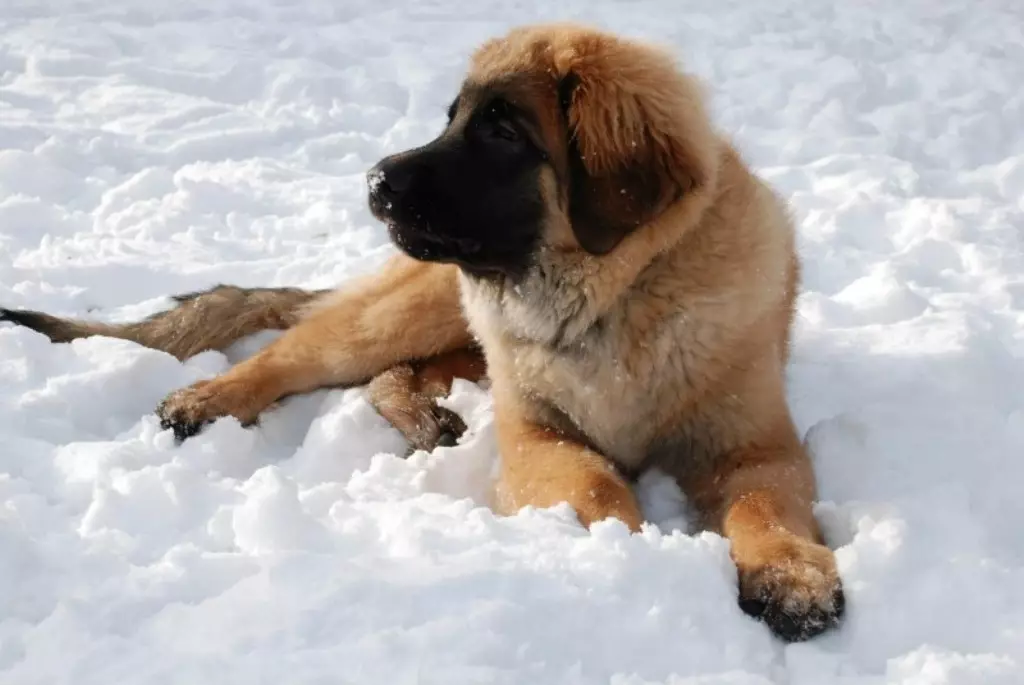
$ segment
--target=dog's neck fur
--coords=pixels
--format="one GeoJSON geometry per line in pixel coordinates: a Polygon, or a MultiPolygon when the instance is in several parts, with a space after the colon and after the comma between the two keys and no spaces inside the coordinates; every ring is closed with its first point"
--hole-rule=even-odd
{"type": "Polygon", "coordinates": [[[470,321],[484,309],[493,326],[495,317],[500,320],[499,329],[515,339],[540,344],[553,349],[560,349],[578,342],[595,323],[603,313],[598,306],[586,274],[593,274],[595,267],[585,256],[568,253],[557,253],[545,247],[537,254],[531,267],[521,276],[514,279],[506,277],[487,279],[463,277],[463,292],[470,321]]]}
{"type": "Polygon", "coordinates": [[[530,267],[519,278],[499,277],[480,278],[463,273],[461,281],[463,305],[472,329],[502,330],[510,338],[543,345],[553,349],[566,349],[581,343],[587,334],[635,284],[640,275],[662,256],[678,246],[688,231],[699,224],[703,214],[714,202],[718,194],[717,184],[711,182],[694,193],[684,196],[655,219],[626,236],[611,254],[596,256],[579,249],[562,249],[546,246],[539,249],[530,267]],[[482,325],[475,325],[473,320],[480,317],[482,325]]]}

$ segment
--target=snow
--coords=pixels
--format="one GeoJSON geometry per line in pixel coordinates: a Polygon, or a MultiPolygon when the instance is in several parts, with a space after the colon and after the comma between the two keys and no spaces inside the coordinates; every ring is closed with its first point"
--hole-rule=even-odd
{"type": "Polygon", "coordinates": [[[813,452],[822,492],[818,512],[839,560],[850,610],[840,631],[787,647],[739,611],[726,541],[691,531],[678,490],[654,473],[639,488],[654,525],[633,537],[616,521],[581,530],[565,506],[496,518],[485,505],[495,453],[487,388],[459,382],[450,401],[471,427],[462,444],[402,460],[402,439],[368,406],[361,389],[321,391],[286,401],[254,430],[225,419],[178,447],[151,412],[168,391],[223,370],[273,337],[264,333],[225,355],[210,352],[183,363],[125,342],[98,338],[58,346],[27,330],[0,326],[0,682],[10,685],[120,683],[611,683],[615,685],[1010,685],[1024,682],[1024,75],[1024,11],[1016,0],[825,3],[662,0],[611,1],[174,0],[5,0],[0,11],[0,304],[115,321],[137,318],[169,305],[168,295],[218,283],[326,287],[377,267],[393,249],[365,206],[366,170],[385,154],[426,141],[439,129],[471,47],[519,22],[568,17],[668,43],[708,85],[716,122],[793,205],[806,269],[789,390],[794,412],[813,452]]]}

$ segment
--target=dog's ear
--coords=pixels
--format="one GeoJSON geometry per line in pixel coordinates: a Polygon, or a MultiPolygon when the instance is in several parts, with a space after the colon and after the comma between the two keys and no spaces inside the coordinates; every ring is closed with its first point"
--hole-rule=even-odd
{"type": "Polygon", "coordinates": [[[597,255],[609,253],[630,232],[654,219],[676,200],[707,185],[714,173],[716,148],[715,139],[703,107],[698,85],[676,70],[669,57],[655,50],[631,44],[599,45],[589,54],[579,46],[559,83],[558,94],[567,130],[568,214],[577,241],[584,250],[597,255]]]}

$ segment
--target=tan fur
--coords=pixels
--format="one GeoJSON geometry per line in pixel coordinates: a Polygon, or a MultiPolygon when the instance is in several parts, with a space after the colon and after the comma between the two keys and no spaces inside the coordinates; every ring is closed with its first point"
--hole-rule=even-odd
{"type": "MultiPolygon", "coordinates": [[[[555,25],[526,27],[485,44],[474,54],[467,81],[512,93],[518,103],[537,109],[537,137],[550,152],[551,166],[540,178],[548,212],[545,236],[526,277],[516,284],[470,278],[454,268],[396,257],[383,272],[319,300],[302,321],[259,354],[216,379],[174,393],[161,411],[170,420],[200,422],[229,414],[248,421],[280,396],[328,385],[362,382],[400,363],[466,348],[473,336],[483,349],[494,395],[501,468],[494,505],[501,512],[568,501],[585,525],[615,516],[637,531],[642,518],[626,479],[654,465],[673,475],[701,514],[703,527],[728,536],[739,574],[741,604],[787,639],[803,639],[832,624],[842,611],[842,593],[834,557],[824,545],[811,508],[815,495],[814,475],[787,408],[783,378],[799,272],[792,224],[782,201],[750,171],[734,148],[711,128],[699,86],[660,49],[585,28],[555,25]],[[592,227],[573,222],[569,213],[569,143],[578,146],[592,191],[594,221],[606,223],[594,243],[609,247],[606,253],[583,250],[580,241],[592,227]],[[570,101],[568,130],[559,117],[559,87],[570,75],[579,81],[570,101]]],[[[416,370],[409,366],[383,381],[414,395],[416,370]]]]}
{"type": "Polygon", "coordinates": [[[500,398],[496,392],[496,424],[501,462],[500,478],[496,484],[492,507],[500,513],[512,514],[526,506],[547,507],[566,501],[572,506],[582,524],[587,526],[610,517],[619,518],[634,532],[639,531],[643,519],[627,482],[611,460],[555,428],[538,422],[518,411],[517,398],[500,398]]]}
{"type": "MultiPolygon", "coordinates": [[[[176,306],[140,321],[118,324],[62,318],[41,312],[0,309],[0,321],[10,321],[45,334],[52,342],[63,343],[94,336],[119,338],[168,353],[182,360],[210,350],[223,351],[245,337],[267,330],[285,330],[324,307],[330,307],[335,296],[332,291],[312,291],[295,288],[247,288],[219,285],[207,290],[175,296],[176,306]]],[[[477,380],[485,373],[479,350],[468,348],[407,363],[401,363],[374,376],[368,386],[368,400],[408,441],[412,449],[432,450],[440,441],[453,442],[465,429],[465,425],[456,414],[440,406],[436,401],[447,394],[454,376],[477,380]]],[[[255,420],[257,411],[247,412],[231,411],[247,424],[255,420]]],[[[204,381],[192,388],[197,394],[200,387],[217,393],[217,386],[204,381]]],[[[168,412],[175,405],[165,402],[161,409],[168,412]]],[[[371,287],[365,297],[375,297],[371,287]]]]}
{"type": "MultiPolygon", "coordinates": [[[[659,51],[566,27],[526,29],[482,48],[470,77],[480,81],[523,68],[562,76],[573,70],[582,80],[570,112],[585,160],[597,174],[636,162],[668,165],[683,191],[682,198],[628,235],[610,254],[599,256],[565,248],[566,200],[552,207],[550,232],[560,242],[541,251],[538,268],[513,290],[462,278],[463,302],[472,327],[486,351],[498,412],[560,430],[630,473],[656,465],[673,474],[702,513],[704,526],[730,537],[743,591],[750,601],[786,607],[818,621],[834,609],[840,589],[834,557],[823,545],[812,512],[815,478],[786,406],[784,372],[799,274],[792,225],[783,203],[750,171],[730,144],[710,131],[695,83],[675,70],[659,51]]],[[[539,482],[522,479],[503,483],[505,500],[518,504],[551,500],[551,482],[590,520],[595,502],[585,502],[593,473],[570,458],[559,462],[567,473],[557,476],[548,473],[548,459],[534,456],[548,474],[539,482]]],[[[615,496],[611,505],[603,487],[592,496],[612,514],[634,521],[635,512],[615,496]]],[[[498,421],[498,436],[507,462],[521,433],[498,421]]]]}
{"type": "Polygon", "coordinates": [[[259,413],[282,397],[323,387],[362,384],[396,364],[470,346],[472,340],[458,302],[457,269],[452,266],[421,263],[400,255],[392,258],[378,275],[361,279],[340,291],[312,302],[301,321],[264,349],[217,378],[172,393],[161,406],[160,413],[169,422],[197,425],[228,414],[247,424],[255,420],[259,413]]]}

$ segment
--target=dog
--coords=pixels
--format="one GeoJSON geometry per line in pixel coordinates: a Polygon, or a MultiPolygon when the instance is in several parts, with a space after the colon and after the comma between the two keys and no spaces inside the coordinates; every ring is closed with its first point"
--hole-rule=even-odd
{"type": "MultiPolygon", "coordinates": [[[[638,532],[644,521],[629,482],[653,466],[673,476],[698,514],[700,527],[726,536],[738,574],[739,606],[787,642],[810,639],[838,625],[845,613],[844,592],[835,560],[812,513],[816,477],[787,405],[784,379],[800,273],[792,220],[785,204],[711,124],[700,83],[659,46],[582,25],[544,24],[518,27],[478,46],[440,136],[420,147],[384,158],[368,172],[370,212],[385,225],[397,251],[382,270],[330,292],[216,290],[182,299],[180,307],[153,319],[132,334],[145,345],[144,328],[172,327],[153,347],[180,335],[177,354],[215,348],[263,327],[286,329],[278,339],[221,375],[174,392],[157,408],[164,425],[184,438],[221,416],[233,416],[247,424],[280,398],[322,387],[370,383],[375,404],[404,433],[416,433],[417,420],[387,406],[391,397],[433,415],[433,428],[417,440],[428,447],[461,427],[431,412],[456,377],[490,380],[501,465],[491,506],[501,514],[568,502],[584,526],[613,517],[638,532]],[[229,294],[239,301],[216,319],[196,312],[229,294]]],[[[90,325],[8,310],[6,317],[57,338],[87,332],[90,325]]],[[[125,326],[106,333],[130,338],[125,326]]]]}

